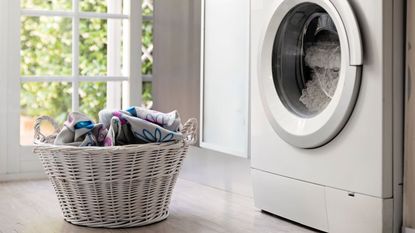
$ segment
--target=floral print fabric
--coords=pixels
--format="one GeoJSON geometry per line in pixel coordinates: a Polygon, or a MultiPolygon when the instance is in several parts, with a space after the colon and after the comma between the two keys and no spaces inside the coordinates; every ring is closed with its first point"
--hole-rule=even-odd
{"type": "Polygon", "coordinates": [[[103,110],[99,112],[99,123],[95,124],[88,117],[81,113],[70,113],[63,129],[56,137],[55,144],[61,145],[92,146],[110,146],[147,143],[158,143],[179,140],[183,139],[183,135],[180,131],[182,126],[178,111],[173,111],[169,113],[165,113],[138,107],[131,107],[125,110],[103,110]]]}

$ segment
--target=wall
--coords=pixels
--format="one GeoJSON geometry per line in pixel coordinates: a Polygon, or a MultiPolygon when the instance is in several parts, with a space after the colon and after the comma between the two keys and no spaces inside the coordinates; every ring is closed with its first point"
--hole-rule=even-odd
{"type": "MultiPolygon", "coordinates": [[[[153,84],[154,108],[163,111],[179,110],[183,120],[193,116],[200,120],[200,48],[201,22],[201,0],[168,0],[163,1],[155,1],[154,24],[154,51],[153,84]]],[[[250,164],[249,160],[196,147],[192,147],[185,161],[181,178],[244,195],[252,196],[252,192],[249,171],[250,164]]]]}
{"type": "Polygon", "coordinates": [[[199,119],[200,83],[200,67],[199,63],[200,57],[200,19],[201,6],[199,0],[163,0],[161,1],[154,1],[154,49],[153,84],[154,108],[161,111],[170,111],[176,109],[180,111],[183,121],[193,116],[199,119]]]}
{"type": "MultiPolygon", "coordinates": [[[[9,23],[8,18],[8,0],[0,0],[0,106],[8,106],[7,105],[7,97],[6,93],[7,81],[7,71],[8,39],[6,32],[7,32],[9,23]]],[[[5,173],[7,168],[6,166],[7,162],[7,148],[6,139],[7,134],[5,130],[0,130],[0,174],[5,173]]],[[[6,124],[7,112],[3,107],[0,111],[0,126],[2,129],[6,129],[6,124]]]]}
{"type": "Polygon", "coordinates": [[[410,228],[415,229],[415,142],[415,122],[414,124],[415,116],[415,73],[415,2],[410,0],[411,1],[407,1],[407,47],[406,45],[407,51],[406,60],[407,66],[406,70],[407,82],[406,100],[405,133],[405,159],[404,172],[405,170],[404,179],[404,226],[410,228]]]}
{"type": "Polygon", "coordinates": [[[19,126],[14,116],[19,116],[19,109],[17,108],[19,101],[18,97],[19,93],[15,91],[20,86],[19,77],[19,67],[20,59],[17,55],[20,50],[20,44],[15,42],[19,40],[20,10],[19,1],[14,1],[0,0],[0,85],[0,104],[1,108],[0,113],[0,128],[2,129],[0,133],[0,179],[4,178],[3,174],[8,173],[17,172],[19,168],[18,159],[20,155],[19,152],[18,136],[19,126]]]}
{"type": "Polygon", "coordinates": [[[225,154],[202,148],[196,147],[191,147],[189,150],[189,154],[185,161],[181,174],[181,178],[224,190],[242,195],[252,197],[253,197],[250,173],[250,164],[249,160],[231,155],[225,154]]]}

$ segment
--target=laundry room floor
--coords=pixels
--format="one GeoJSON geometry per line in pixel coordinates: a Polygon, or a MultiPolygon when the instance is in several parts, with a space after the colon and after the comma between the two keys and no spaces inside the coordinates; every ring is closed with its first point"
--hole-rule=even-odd
{"type": "Polygon", "coordinates": [[[282,219],[263,213],[254,207],[252,198],[227,192],[188,181],[179,178],[173,197],[168,219],[159,223],[143,227],[116,230],[112,229],[100,229],[75,226],[64,221],[51,185],[48,180],[9,182],[0,183],[0,233],[92,233],[96,232],[111,233],[131,233],[135,232],[150,233],[266,233],[274,233],[278,232],[285,233],[293,232],[298,233],[313,232],[315,231],[282,219]]]}

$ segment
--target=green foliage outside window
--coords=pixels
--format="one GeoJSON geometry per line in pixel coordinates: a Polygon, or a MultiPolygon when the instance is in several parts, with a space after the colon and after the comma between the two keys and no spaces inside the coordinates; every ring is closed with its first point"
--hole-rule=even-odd
{"type": "MultiPolygon", "coordinates": [[[[146,49],[149,48],[150,45],[152,45],[152,37],[153,39],[152,31],[153,33],[152,23],[148,21],[144,21],[142,27],[142,44],[146,49]]],[[[152,72],[152,61],[149,60],[151,59],[146,59],[141,63],[142,74],[151,74],[152,72]]]]}
{"type": "MultiPolygon", "coordinates": [[[[72,22],[70,18],[52,17],[22,17],[21,22],[21,75],[26,76],[37,75],[68,76],[72,75],[72,22]]],[[[40,115],[50,115],[63,123],[67,112],[71,110],[71,84],[59,82],[26,82],[21,85],[21,114],[30,117],[36,117],[40,115]]],[[[106,75],[107,65],[107,20],[99,19],[80,19],[79,71],[81,75],[106,75]]],[[[80,81],[79,97],[80,111],[93,117],[97,116],[98,111],[105,107],[106,99],[106,82],[84,82],[80,81]]],[[[70,10],[72,6],[71,0],[22,0],[22,8],[52,10],[70,10]]],[[[80,0],[80,7],[82,11],[99,12],[107,12],[106,0],[80,0]]],[[[142,41],[147,48],[152,42],[151,25],[143,24],[143,36],[142,41]]],[[[151,101],[151,84],[143,84],[143,101],[151,101]]],[[[147,75],[152,73],[152,63],[143,62],[142,72],[147,75]]]]}
{"type": "Polygon", "coordinates": [[[36,117],[42,115],[48,115],[54,117],[57,121],[61,123],[65,120],[67,111],[71,111],[71,92],[72,92],[70,83],[54,82],[49,83],[43,82],[30,83],[26,82],[21,84],[21,99],[20,99],[22,114],[24,116],[32,117],[36,117]]]}
{"type": "Polygon", "coordinates": [[[70,10],[72,7],[72,0],[21,0],[21,7],[24,8],[34,9],[49,10],[70,10]]]}

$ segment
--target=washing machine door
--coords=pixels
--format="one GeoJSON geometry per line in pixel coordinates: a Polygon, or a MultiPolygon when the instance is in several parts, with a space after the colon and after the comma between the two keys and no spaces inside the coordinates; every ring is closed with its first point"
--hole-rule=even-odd
{"type": "Polygon", "coordinates": [[[282,139],[296,147],[305,148],[313,148],[321,146],[327,143],[337,135],[345,125],[351,114],[357,98],[360,84],[362,63],[362,44],[358,24],[348,1],[320,0],[285,0],[278,7],[270,19],[262,40],[258,60],[258,79],[262,102],[268,119],[274,129],[282,139]]]}

